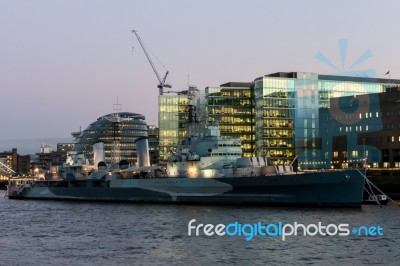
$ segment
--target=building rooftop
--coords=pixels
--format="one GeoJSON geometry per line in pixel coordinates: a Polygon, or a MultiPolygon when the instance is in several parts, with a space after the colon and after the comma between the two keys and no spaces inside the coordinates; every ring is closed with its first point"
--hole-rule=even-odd
{"type": "MultiPolygon", "coordinates": [[[[398,79],[375,78],[367,77],[352,76],[338,75],[330,75],[318,74],[318,79],[321,80],[343,81],[359,82],[376,83],[387,83],[387,84],[391,83],[396,84],[400,84],[400,80],[398,79]]],[[[297,78],[297,73],[299,72],[277,72],[275,73],[267,74],[261,77],[254,79],[257,80],[261,79],[264,77],[271,77],[292,78],[297,78]]]]}
{"type": "Polygon", "coordinates": [[[245,87],[247,88],[253,85],[253,83],[251,82],[230,82],[222,84],[221,83],[220,87],[245,87]]]}

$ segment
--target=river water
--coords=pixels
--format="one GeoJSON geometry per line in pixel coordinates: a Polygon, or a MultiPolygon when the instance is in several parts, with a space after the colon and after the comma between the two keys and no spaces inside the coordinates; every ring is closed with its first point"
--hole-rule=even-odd
{"type": "Polygon", "coordinates": [[[55,201],[9,200],[4,197],[4,191],[0,191],[0,213],[1,225],[0,248],[0,265],[233,265],[297,265],[301,264],[318,265],[374,265],[378,264],[397,265],[400,260],[400,207],[390,204],[384,207],[374,206],[365,206],[361,209],[256,207],[147,204],[125,204],[55,201]],[[238,236],[206,236],[201,230],[199,236],[188,236],[188,222],[196,218],[195,224],[230,224],[234,222],[255,224],[259,221],[266,224],[282,222],[291,224],[295,222],[307,225],[320,222],[324,225],[347,223],[350,229],[362,226],[380,226],[383,230],[383,236],[369,236],[352,234],[345,236],[305,236],[301,234],[297,236],[287,236],[284,242],[280,236],[254,236],[249,242],[244,235],[238,236]]]}

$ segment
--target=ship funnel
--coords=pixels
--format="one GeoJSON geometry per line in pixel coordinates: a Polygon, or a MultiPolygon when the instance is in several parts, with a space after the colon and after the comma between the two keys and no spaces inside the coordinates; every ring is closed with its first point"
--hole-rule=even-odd
{"type": "Polygon", "coordinates": [[[102,142],[98,142],[94,144],[93,145],[94,163],[94,165],[98,165],[100,161],[101,162],[104,161],[104,143],[102,142]]]}
{"type": "Polygon", "coordinates": [[[137,159],[138,167],[146,166],[150,166],[149,150],[148,139],[147,137],[142,137],[144,138],[139,138],[136,142],[137,159]]]}
{"type": "Polygon", "coordinates": [[[121,160],[119,163],[119,168],[122,169],[127,169],[129,166],[129,164],[127,160],[121,160]]]}
{"type": "Polygon", "coordinates": [[[104,163],[106,162],[101,161],[97,164],[98,170],[106,170],[107,168],[106,164],[104,163]]]}

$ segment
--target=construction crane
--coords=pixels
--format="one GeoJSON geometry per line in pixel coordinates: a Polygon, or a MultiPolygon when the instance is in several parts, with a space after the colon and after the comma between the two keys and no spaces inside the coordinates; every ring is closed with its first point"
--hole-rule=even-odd
{"type": "Polygon", "coordinates": [[[166,84],[166,79],[169,73],[169,71],[167,70],[162,80],[161,77],[158,72],[151,59],[141,39],[141,38],[136,30],[132,30],[132,31],[136,36],[147,58],[153,70],[156,75],[159,82],[160,83],[156,86],[159,88],[159,94],[162,95],[163,95],[163,89],[165,88],[169,88],[173,87],[169,84],[166,84]]]}

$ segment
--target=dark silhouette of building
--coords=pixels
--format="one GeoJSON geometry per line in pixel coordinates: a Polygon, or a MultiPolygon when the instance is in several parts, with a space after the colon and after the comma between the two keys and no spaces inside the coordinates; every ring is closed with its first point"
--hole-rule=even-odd
{"type": "Polygon", "coordinates": [[[15,172],[22,175],[24,174],[28,174],[31,170],[30,166],[30,162],[31,160],[29,155],[19,155],[17,151],[17,148],[14,148],[10,151],[5,151],[1,153],[0,154],[0,161],[5,165],[10,168],[15,172]]]}

